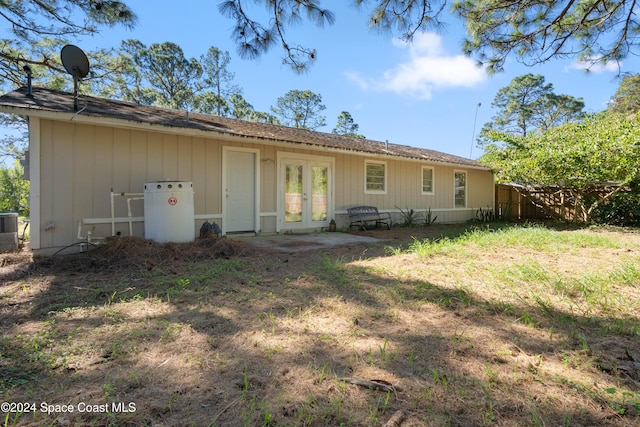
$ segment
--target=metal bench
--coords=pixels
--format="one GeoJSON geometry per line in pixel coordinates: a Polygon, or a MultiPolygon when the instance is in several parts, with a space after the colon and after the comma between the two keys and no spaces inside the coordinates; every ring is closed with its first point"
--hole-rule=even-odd
{"type": "Polygon", "coordinates": [[[347,209],[350,221],[350,228],[357,228],[361,230],[366,230],[368,224],[375,225],[375,227],[384,226],[388,229],[391,229],[392,224],[391,215],[388,213],[380,213],[376,207],[372,206],[358,206],[347,209]]]}

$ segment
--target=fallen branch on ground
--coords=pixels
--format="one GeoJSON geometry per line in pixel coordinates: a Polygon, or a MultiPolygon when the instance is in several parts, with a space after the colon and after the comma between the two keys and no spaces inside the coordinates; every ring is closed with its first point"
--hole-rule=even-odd
{"type": "Polygon", "coordinates": [[[394,414],[387,422],[384,426],[385,427],[400,427],[405,418],[405,413],[401,410],[397,410],[394,414]]]}
{"type": "Polygon", "coordinates": [[[388,392],[396,392],[402,389],[397,385],[395,385],[383,380],[365,380],[356,378],[344,377],[342,378],[338,378],[338,380],[348,383],[360,386],[366,388],[374,390],[378,390],[388,392]]]}

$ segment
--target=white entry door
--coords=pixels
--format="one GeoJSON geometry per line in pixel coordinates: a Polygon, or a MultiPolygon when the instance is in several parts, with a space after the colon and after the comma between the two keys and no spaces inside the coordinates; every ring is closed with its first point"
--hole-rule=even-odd
{"type": "Polygon", "coordinates": [[[257,231],[256,223],[257,191],[256,179],[257,175],[257,153],[252,151],[238,151],[230,149],[225,151],[224,161],[225,173],[223,209],[224,209],[223,232],[252,232],[257,231]]]}
{"type": "Polygon", "coordinates": [[[324,227],[328,226],[331,219],[329,216],[332,211],[332,162],[311,158],[280,158],[280,198],[279,216],[281,229],[312,228],[324,227]]]}

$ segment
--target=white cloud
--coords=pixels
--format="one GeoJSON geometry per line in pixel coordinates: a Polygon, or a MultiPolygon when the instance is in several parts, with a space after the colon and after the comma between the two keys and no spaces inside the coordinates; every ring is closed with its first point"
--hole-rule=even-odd
{"type": "Polygon", "coordinates": [[[372,80],[361,75],[357,72],[353,71],[348,71],[344,72],[344,74],[347,78],[363,89],[366,90],[370,88],[373,82],[372,80]]]}
{"type": "Polygon", "coordinates": [[[398,39],[392,39],[393,45],[399,48],[408,50],[409,56],[406,61],[384,72],[378,77],[366,77],[357,72],[346,72],[345,76],[365,90],[370,89],[393,92],[399,94],[414,96],[423,99],[431,99],[433,92],[441,89],[455,87],[472,87],[486,80],[487,75],[483,69],[476,66],[473,60],[463,55],[448,55],[443,46],[441,36],[434,33],[422,33],[415,36],[413,41],[408,43],[398,39]]]}
{"type": "Polygon", "coordinates": [[[622,66],[622,62],[618,63],[614,61],[610,61],[603,64],[596,57],[595,59],[583,61],[574,61],[571,65],[567,67],[567,70],[575,69],[583,71],[587,71],[592,72],[598,74],[607,72],[611,72],[618,73],[622,66]]]}

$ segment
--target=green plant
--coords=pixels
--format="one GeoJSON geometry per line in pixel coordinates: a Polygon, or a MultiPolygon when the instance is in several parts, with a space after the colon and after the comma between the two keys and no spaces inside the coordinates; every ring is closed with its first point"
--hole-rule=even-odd
{"type": "Polygon", "coordinates": [[[101,387],[104,393],[105,398],[111,400],[116,398],[120,388],[117,380],[116,380],[111,376],[109,376],[106,382],[101,387]]]}
{"type": "Polygon", "coordinates": [[[604,111],[598,114],[590,115],[581,120],[552,127],[543,132],[530,132],[525,137],[500,131],[489,131],[485,133],[487,140],[480,162],[500,172],[502,181],[534,183],[538,186],[548,186],[556,188],[560,182],[567,198],[571,198],[575,213],[569,217],[567,208],[554,213],[568,220],[590,222],[593,211],[613,198],[626,186],[634,187],[639,179],[640,151],[637,146],[640,119],[637,115],[617,114],[604,111]],[[616,182],[618,185],[600,186],[603,182],[616,182]],[[593,192],[598,187],[601,191],[593,192]]]}
{"type": "Polygon", "coordinates": [[[273,421],[273,417],[271,413],[264,402],[261,406],[261,409],[263,413],[262,420],[262,427],[267,427],[271,426],[273,421]]]}
{"type": "Polygon", "coordinates": [[[498,383],[498,372],[492,369],[491,365],[489,363],[485,363],[485,375],[491,387],[496,387],[498,383]]]}
{"type": "Polygon", "coordinates": [[[595,223],[622,226],[640,226],[640,193],[626,192],[620,192],[605,202],[595,207],[591,214],[591,218],[595,223]]]}
{"type": "Polygon", "coordinates": [[[110,305],[114,303],[116,294],[117,294],[117,291],[115,291],[110,295],[109,295],[106,302],[105,301],[105,305],[110,305]]]}
{"type": "Polygon", "coordinates": [[[163,330],[161,334],[160,341],[164,343],[170,342],[175,340],[180,332],[182,325],[179,323],[173,323],[167,320],[162,319],[159,322],[163,330]]]}
{"type": "Polygon", "coordinates": [[[447,388],[448,382],[448,380],[446,374],[442,373],[438,368],[434,368],[431,372],[432,373],[432,377],[434,384],[442,386],[443,388],[447,388]]]}
{"type": "Polygon", "coordinates": [[[246,426],[251,426],[252,424],[252,419],[255,408],[256,400],[256,398],[252,398],[249,402],[249,406],[248,410],[242,410],[241,419],[242,417],[243,425],[246,426]]]}
{"type": "Polygon", "coordinates": [[[369,406],[369,421],[371,425],[375,424],[379,416],[384,414],[388,406],[389,400],[392,392],[388,391],[385,396],[383,401],[382,398],[378,398],[375,405],[371,404],[369,406]]]}
{"type": "Polygon", "coordinates": [[[250,384],[246,369],[243,372],[243,376],[241,388],[241,395],[243,400],[245,400],[248,394],[250,386],[250,384]]]}
{"type": "Polygon", "coordinates": [[[501,220],[507,220],[511,219],[513,205],[512,203],[507,203],[504,208],[503,207],[501,203],[498,208],[498,212],[496,214],[496,219],[501,220]]]}
{"type": "Polygon", "coordinates": [[[478,222],[490,222],[495,220],[496,218],[495,214],[492,208],[488,207],[484,210],[482,208],[478,208],[475,212],[475,217],[478,222]]]}
{"type": "Polygon", "coordinates": [[[347,272],[344,260],[340,259],[334,259],[330,257],[323,257],[320,264],[316,265],[313,269],[313,273],[320,279],[339,287],[348,284],[348,279],[347,272]]]}
{"type": "Polygon", "coordinates": [[[258,314],[258,319],[263,322],[267,323],[272,334],[275,333],[276,321],[275,315],[272,308],[270,308],[268,312],[268,313],[263,312],[258,314]]]}
{"type": "Polygon", "coordinates": [[[640,287],[640,269],[635,262],[627,262],[618,269],[611,274],[611,279],[622,284],[627,285],[633,287],[640,287]]]}
{"type": "Polygon", "coordinates": [[[30,183],[23,179],[23,168],[20,166],[15,166],[11,168],[0,167],[0,212],[16,212],[23,216],[29,216],[29,202],[28,204],[30,183]]]}
{"type": "Polygon", "coordinates": [[[331,370],[332,369],[328,368],[328,363],[324,363],[320,369],[314,360],[312,370],[314,371],[316,379],[315,378],[314,383],[319,384],[321,384],[330,372],[331,370]]]}
{"type": "Polygon", "coordinates": [[[618,390],[612,387],[605,389],[605,392],[612,396],[615,396],[614,400],[609,402],[610,407],[615,410],[618,414],[623,415],[630,413],[635,413],[636,415],[640,415],[640,393],[620,391],[618,398],[618,390]]]}
{"type": "Polygon", "coordinates": [[[407,227],[415,227],[418,223],[420,214],[413,209],[406,208],[406,210],[401,209],[396,204],[396,207],[400,212],[402,219],[402,226],[407,227]]]}
{"type": "Polygon", "coordinates": [[[388,358],[387,347],[389,341],[386,337],[383,344],[379,349],[380,353],[380,358],[382,362],[386,362],[388,358]]]}
{"type": "Polygon", "coordinates": [[[426,226],[430,226],[436,222],[438,216],[437,215],[433,216],[431,209],[431,207],[429,207],[426,212],[425,214],[425,218],[424,225],[426,226]]]}
{"type": "Polygon", "coordinates": [[[186,288],[191,282],[192,281],[188,278],[181,278],[177,280],[176,279],[176,284],[181,288],[186,288]]]}
{"type": "Polygon", "coordinates": [[[19,419],[26,413],[22,411],[19,412],[13,413],[13,417],[11,417],[12,413],[10,412],[6,412],[5,418],[2,427],[7,427],[16,425],[20,425],[18,423],[19,419]]]}
{"type": "Polygon", "coordinates": [[[427,239],[421,240],[414,237],[408,248],[408,251],[417,255],[422,258],[426,258],[432,256],[444,253],[455,245],[455,242],[445,237],[441,239],[433,241],[427,239]]]}

